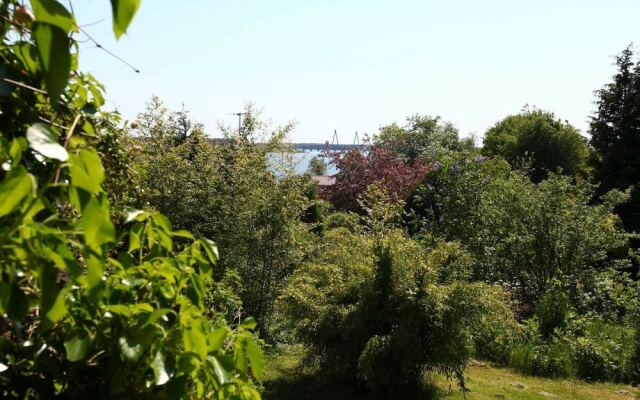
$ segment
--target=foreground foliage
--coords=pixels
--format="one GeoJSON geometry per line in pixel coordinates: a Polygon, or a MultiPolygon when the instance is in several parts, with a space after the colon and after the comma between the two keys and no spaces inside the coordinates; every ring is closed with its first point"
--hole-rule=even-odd
{"type": "MultiPolygon", "coordinates": [[[[77,60],[77,44],[72,32],[78,31],[76,21],[63,5],[53,0],[32,0],[35,21],[30,19],[30,11],[14,0],[2,4],[3,27],[1,52],[3,85],[14,83],[2,93],[0,199],[0,393],[3,398],[172,397],[260,398],[252,379],[260,379],[263,369],[262,353],[251,333],[256,323],[249,319],[233,329],[217,317],[219,310],[205,307],[206,285],[211,285],[218,258],[216,246],[208,239],[195,239],[190,232],[174,230],[166,217],[155,212],[131,211],[126,218],[127,230],[117,230],[112,220],[109,198],[103,187],[106,175],[101,158],[93,144],[101,137],[100,120],[116,117],[98,111],[104,100],[101,86],[91,76],[75,71],[70,80],[71,60],[77,60]]],[[[125,31],[139,3],[135,1],[114,1],[114,29],[118,37],[125,31]]]]}

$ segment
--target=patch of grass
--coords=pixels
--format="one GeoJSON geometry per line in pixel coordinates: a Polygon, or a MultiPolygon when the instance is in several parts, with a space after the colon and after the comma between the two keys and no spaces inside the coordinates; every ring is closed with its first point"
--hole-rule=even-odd
{"type": "MultiPolygon", "coordinates": [[[[480,363],[473,363],[465,372],[468,390],[467,396],[468,400],[504,399],[540,400],[557,399],[594,400],[627,400],[640,398],[640,391],[635,388],[625,385],[605,383],[587,383],[575,380],[542,378],[523,375],[510,369],[494,367],[480,363]]],[[[439,389],[439,399],[451,400],[464,398],[459,389],[453,385],[449,388],[449,382],[442,377],[437,377],[435,384],[439,389]]]]}
{"type": "MultiPolygon", "coordinates": [[[[626,385],[603,383],[589,383],[573,380],[551,379],[527,376],[506,368],[497,368],[487,364],[475,362],[465,372],[468,390],[467,400],[509,399],[528,400],[570,399],[581,400],[625,400],[640,399],[640,390],[626,385]]],[[[292,346],[281,349],[267,356],[267,368],[264,381],[265,390],[263,396],[264,400],[366,400],[374,399],[375,395],[360,387],[338,382],[325,382],[318,379],[313,368],[306,368],[301,363],[305,350],[300,346],[292,346]]],[[[461,400],[465,398],[455,382],[449,381],[444,376],[435,376],[431,389],[418,398],[444,400],[461,400]]]]}

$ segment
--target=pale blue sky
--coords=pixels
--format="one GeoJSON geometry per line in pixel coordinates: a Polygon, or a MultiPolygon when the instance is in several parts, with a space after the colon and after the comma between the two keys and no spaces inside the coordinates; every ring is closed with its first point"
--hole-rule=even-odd
{"type": "Polygon", "coordinates": [[[215,136],[217,121],[235,125],[235,117],[226,114],[239,111],[246,102],[254,102],[275,125],[297,120],[293,141],[328,141],[336,128],[343,143],[350,142],[355,131],[373,133],[381,126],[415,113],[438,115],[453,122],[464,136],[473,133],[481,136],[487,128],[506,115],[518,112],[525,103],[550,110],[585,132],[589,115],[593,109],[593,92],[607,82],[614,71],[611,58],[631,42],[640,43],[640,0],[450,0],[446,1],[412,0],[245,0],[225,1],[203,0],[144,0],[127,36],[115,43],[111,30],[108,0],[77,0],[73,3],[80,23],[90,23],[106,17],[105,22],[85,28],[107,47],[140,69],[139,75],[86,43],[81,56],[82,68],[95,74],[107,86],[107,97],[128,119],[136,116],[152,93],[159,95],[171,108],[179,108],[181,103],[215,136]]]}

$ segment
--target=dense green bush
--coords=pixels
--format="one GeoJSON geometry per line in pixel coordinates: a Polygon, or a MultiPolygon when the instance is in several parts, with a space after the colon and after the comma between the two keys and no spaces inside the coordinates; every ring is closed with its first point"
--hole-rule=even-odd
{"type": "Polygon", "coordinates": [[[634,333],[634,329],[618,324],[614,324],[595,319],[575,318],[566,321],[564,329],[556,328],[551,336],[546,337],[538,317],[527,320],[522,326],[523,330],[507,347],[494,347],[499,353],[491,359],[529,374],[535,375],[561,377],[575,377],[586,380],[592,380],[622,382],[633,382],[634,372],[637,368],[633,358],[634,344],[630,339],[634,333]]]}
{"type": "Polygon", "coordinates": [[[435,165],[433,169],[408,197],[405,207],[405,226],[412,235],[429,233],[448,240],[458,240],[466,243],[472,240],[477,227],[479,217],[478,208],[482,194],[493,181],[509,175],[511,169],[505,161],[489,159],[465,153],[454,153],[440,159],[435,165]]]}
{"type": "MultiPolygon", "coordinates": [[[[224,140],[213,143],[206,138],[200,126],[192,122],[182,112],[170,113],[159,99],[154,96],[137,119],[136,128],[131,132],[139,138],[138,143],[141,149],[135,159],[141,185],[140,206],[149,207],[167,214],[178,228],[190,230],[198,236],[215,237],[221,252],[221,268],[237,270],[242,281],[240,296],[247,313],[255,316],[266,334],[271,320],[272,306],[284,280],[303,259],[311,247],[314,236],[309,227],[320,229],[318,217],[319,203],[308,194],[310,185],[307,177],[286,175],[278,177],[269,167],[266,153],[279,143],[264,145],[256,143],[257,127],[261,123],[248,107],[241,133],[228,131],[224,140]],[[315,220],[311,226],[303,222],[310,212],[316,212],[315,220]]],[[[271,135],[276,139],[286,133],[280,130],[271,135]]]]}
{"type": "Polygon", "coordinates": [[[618,217],[612,213],[615,206],[627,198],[621,192],[611,192],[601,205],[590,205],[592,188],[586,183],[572,184],[568,177],[554,176],[536,185],[520,174],[511,174],[508,178],[495,180],[482,194],[478,209],[477,229],[474,240],[468,246],[479,262],[479,276],[494,281],[500,280],[508,284],[515,295],[526,304],[533,305],[540,294],[544,293],[553,281],[558,280],[565,288],[573,287],[586,276],[607,267],[609,252],[625,246],[626,238],[620,226],[618,217]]]}
{"type": "MultiPolygon", "coordinates": [[[[570,178],[554,175],[536,185],[524,175],[499,162],[463,157],[452,159],[427,176],[426,180],[415,190],[405,206],[405,225],[412,234],[428,233],[464,243],[475,259],[474,277],[478,279],[504,283],[522,303],[533,311],[538,296],[543,293],[554,280],[560,281],[565,288],[575,288],[580,281],[588,282],[590,274],[610,266],[612,251],[624,248],[626,237],[612,209],[627,199],[627,195],[616,191],[609,193],[598,206],[591,203],[593,188],[585,182],[573,183],[570,178]]],[[[575,302],[576,290],[571,295],[571,300],[575,302]]]]}
{"type": "Polygon", "coordinates": [[[336,229],[328,232],[320,248],[322,252],[314,263],[304,265],[292,275],[280,299],[282,310],[296,325],[299,338],[312,348],[310,352],[321,365],[321,371],[338,379],[362,381],[374,391],[386,393],[411,390],[419,387],[424,372],[437,371],[456,376],[463,385],[463,370],[473,350],[474,329],[483,319],[504,318],[511,315],[501,290],[491,286],[454,279],[467,271],[467,257],[457,245],[439,245],[432,256],[419,243],[392,229],[369,237],[355,234],[343,229],[336,229]]]}
{"type": "Polygon", "coordinates": [[[569,308],[569,301],[567,293],[563,288],[558,285],[552,285],[549,289],[538,298],[536,305],[535,315],[539,322],[540,333],[546,338],[550,338],[556,330],[560,330],[564,328],[568,320],[569,308]]]}

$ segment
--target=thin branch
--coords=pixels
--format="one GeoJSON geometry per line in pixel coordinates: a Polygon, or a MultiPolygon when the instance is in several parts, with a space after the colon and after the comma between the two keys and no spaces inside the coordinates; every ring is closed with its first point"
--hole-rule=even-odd
{"type": "Polygon", "coordinates": [[[82,34],[83,33],[90,41],[94,43],[95,46],[119,61],[127,66],[137,73],[140,73],[140,70],[135,67],[122,58],[118,56],[104,47],[98,42],[81,27],[78,27],[78,28],[82,34]]]}
{"type": "Polygon", "coordinates": [[[84,28],[91,26],[97,25],[105,21],[105,18],[103,18],[97,21],[81,25],[78,26],[84,28]]]}
{"type": "Polygon", "coordinates": [[[34,87],[24,83],[7,78],[4,78],[4,82],[5,81],[11,84],[25,88],[31,90],[35,92],[44,94],[48,94],[45,90],[34,87]]]}
{"type": "MultiPolygon", "coordinates": [[[[82,115],[81,113],[78,113],[75,118],[71,126],[68,131],[68,133],[65,140],[64,146],[65,150],[68,146],[70,139],[71,138],[76,127],[82,115]]],[[[59,166],[56,171],[55,177],[54,184],[57,184],[59,181],[61,170],[59,166]]]]}

